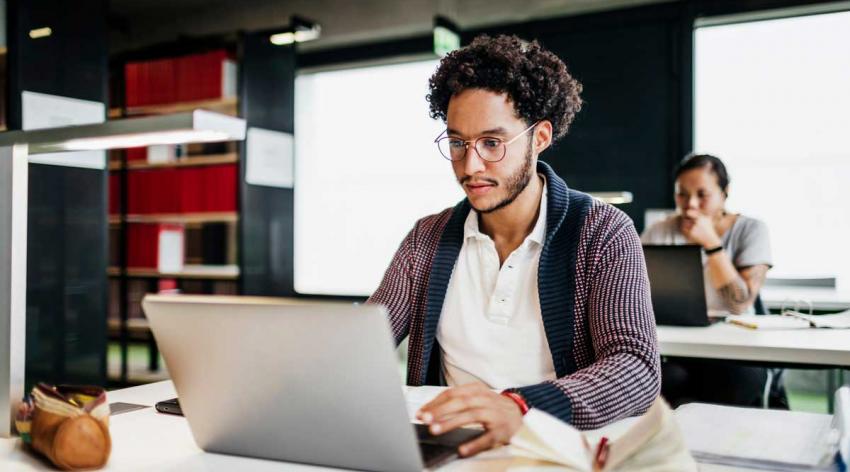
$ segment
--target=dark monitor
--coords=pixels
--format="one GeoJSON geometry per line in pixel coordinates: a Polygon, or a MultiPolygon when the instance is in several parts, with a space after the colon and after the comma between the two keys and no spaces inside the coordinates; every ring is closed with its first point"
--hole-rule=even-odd
{"type": "Polygon", "coordinates": [[[700,247],[695,245],[643,245],[651,291],[651,299],[657,325],[690,326],[708,326],[709,322],[704,285],[704,272],[700,247]]]}

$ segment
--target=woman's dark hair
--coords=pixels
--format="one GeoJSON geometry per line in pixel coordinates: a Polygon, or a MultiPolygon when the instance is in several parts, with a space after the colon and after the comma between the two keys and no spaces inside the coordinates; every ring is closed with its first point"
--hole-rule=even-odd
{"type": "Polygon", "coordinates": [[[429,81],[430,92],[427,96],[431,118],[446,121],[448,105],[452,96],[467,89],[483,89],[497,93],[505,93],[513,104],[516,115],[529,125],[544,119],[550,121],[553,127],[553,140],[565,135],[576,114],[580,111],[582,103],[580,96],[582,85],[570,75],[564,62],[551,52],[546,50],[536,41],[526,42],[515,36],[502,35],[495,38],[480,34],[468,46],[450,53],[442,59],[438,68],[429,81]]]}
{"type": "Polygon", "coordinates": [[[720,159],[712,155],[706,154],[690,154],[683,159],[677,166],[674,171],[674,182],[683,173],[692,169],[707,168],[717,176],[719,186],[725,195],[728,196],[727,192],[730,181],[726,167],[720,159]]]}

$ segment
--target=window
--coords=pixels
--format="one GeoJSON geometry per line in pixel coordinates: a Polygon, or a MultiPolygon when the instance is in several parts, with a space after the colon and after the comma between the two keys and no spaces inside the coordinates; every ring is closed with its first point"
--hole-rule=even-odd
{"type": "Polygon", "coordinates": [[[850,287],[850,250],[846,247],[850,230],[850,86],[850,11],[696,28],[695,37],[695,150],[717,155],[727,164],[731,178],[729,208],[763,220],[769,225],[775,266],[770,275],[776,277],[837,276],[839,287],[850,287]]]}
{"type": "Polygon", "coordinates": [[[364,296],[376,289],[399,244],[418,219],[454,205],[464,196],[455,180],[450,163],[441,157],[433,141],[446,128],[442,122],[430,119],[426,99],[429,78],[436,68],[437,60],[415,62],[300,75],[296,80],[295,125],[295,149],[294,282],[297,293],[364,296]]]}

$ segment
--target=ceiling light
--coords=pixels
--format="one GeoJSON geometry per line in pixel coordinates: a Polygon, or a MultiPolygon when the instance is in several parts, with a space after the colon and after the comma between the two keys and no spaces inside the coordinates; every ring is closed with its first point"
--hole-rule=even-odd
{"type": "Polygon", "coordinates": [[[48,37],[52,35],[52,29],[49,27],[43,27],[31,30],[30,29],[29,36],[32,39],[36,39],[48,37]]]}

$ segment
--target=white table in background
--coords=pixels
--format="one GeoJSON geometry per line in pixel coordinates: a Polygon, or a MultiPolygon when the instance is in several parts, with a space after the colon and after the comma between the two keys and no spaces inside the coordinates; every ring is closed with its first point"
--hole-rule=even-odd
{"type": "Polygon", "coordinates": [[[685,327],[657,326],[660,353],[664,356],[668,356],[745,361],[768,362],[795,365],[830,366],[840,368],[850,367],[850,330],[826,329],[762,330],[750,329],[723,323],[718,323],[705,327],[685,327]]]}

